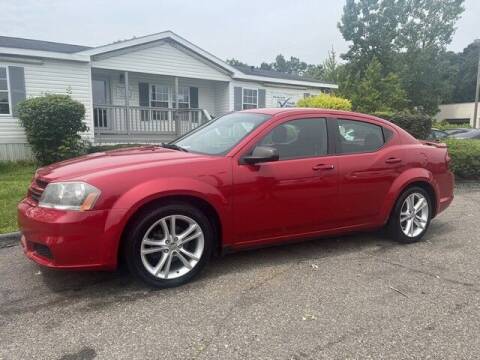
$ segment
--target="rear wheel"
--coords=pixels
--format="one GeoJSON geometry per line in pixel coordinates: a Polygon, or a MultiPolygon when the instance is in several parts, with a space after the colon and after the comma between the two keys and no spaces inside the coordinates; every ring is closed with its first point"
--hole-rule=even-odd
{"type": "Polygon", "coordinates": [[[402,243],[412,243],[418,241],[423,237],[427,230],[431,220],[432,208],[430,196],[423,188],[417,187],[412,187],[403,192],[396,203],[388,225],[390,235],[396,240],[402,243]]]}
{"type": "Polygon", "coordinates": [[[211,225],[206,216],[198,209],[188,204],[180,203],[172,203],[153,210],[143,212],[133,223],[127,235],[124,251],[125,257],[130,270],[150,285],[161,288],[179,286],[193,279],[202,269],[208,261],[212,252],[214,240],[214,233],[211,225]]]}

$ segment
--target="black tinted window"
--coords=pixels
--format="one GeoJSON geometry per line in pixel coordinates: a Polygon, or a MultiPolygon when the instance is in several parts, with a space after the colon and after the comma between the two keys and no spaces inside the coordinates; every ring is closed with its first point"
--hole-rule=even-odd
{"type": "Polygon", "coordinates": [[[376,150],[383,146],[384,142],[382,128],[376,125],[360,121],[347,120],[339,119],[336,137],[336,149],[337,153],[350,153],[371,152],[376,150]]]}
{"type": "Polygon", "coordinates": [[[391,131],[391,130],[384,127],[383,130],[384,138],[385,142],[388,142],[393,136],[393,131],[391,131]]]}
{"type": "Polygon", "coordinates": [[[258,145],[275,147],[279,152],[280,160],[297,158],[321,156],[327,154],[327,137],[326,120],[323,118],[317,118],[315,119],[299,119],[286,122],[278,126],[262,139],[258,145]]]}

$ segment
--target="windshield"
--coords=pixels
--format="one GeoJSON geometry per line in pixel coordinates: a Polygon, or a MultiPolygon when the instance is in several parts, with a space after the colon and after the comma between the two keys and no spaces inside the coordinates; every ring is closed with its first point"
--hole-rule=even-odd
{"type": "Polygon", "coordinates": [[[257,127],[272,116],[268,115],[255,113],[230,113],[208,123],[172,143],[188,151],[214,155],[224,155],[257,127]]]}

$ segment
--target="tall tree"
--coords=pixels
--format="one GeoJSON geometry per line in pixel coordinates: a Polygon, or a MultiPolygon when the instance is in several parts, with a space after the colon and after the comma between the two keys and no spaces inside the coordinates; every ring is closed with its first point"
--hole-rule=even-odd
{"type": "Polygon", "coordinates": [[[478,64],[480,53],[480,42],[473,42],[466,47],[463,52],[450,57],[450,66],[458,69],[455,77],[452,82],[454,86],[451,97],[444,100],[444,102],[452,102],[456,103],[465,102],[470,102],[474,101],[475,93],[476,80],[478,68],[478,64]]]}
{"type": "Polygon", "coordinates": [[[272,64],[264,62],[262,62],[260,66],[260,69],[267,70],[273,70],[272,64]]]}
{"type": "Polygon", "coordinates": [[[398,50],[397,40],[399,36],[398,28],[400,24],[404,22],[405,4],[407,0],[347,0],[343,10],[343,14],[338,25],[339,29],[345,40],[352,43],[349,47],[347,53],[341,55],[342,58],[352,64],[351,70],[362,74],[375,57],[381,62],[383,70],[388,72],[393,70],[394,53],[398,50]]]}
{"type": "Polygon", "coordinates": [[[445,46],[450,42],[455,29],[454,25],[463,11],[463,0],[347,0],[339,27],[342,34],[345,39],[352,42],[347,53],[341,56],[349,62],[350,76],[362,76],[375,57],[382,65],[383,76],[392,73],[397,73],[409,100],[410,106],[422,109],[434,114],[446,88],[445,79],[441,71],[445,54],[445,46]]]}
{"type": "Polygon", "coordinates": [[[308,66],[307,62],[302,61],[298,58],[293,56],[287,61],[282,54],[278,54],[276,58],[274,63],[271,64],[273,69],[280,72],[284,73],[293,74],[303,74],[307,70],[308,66]]]}
{"type": "Polygon", "coordinates": [[[337,83],[338,81],[339,63],[338,63],[335,50],[332,48],[328,53],[327,57],[325,60],[322,65],[323,71],[322,78],[327,81],[330,81],[334,83],[337,83]]]}
{"type": "Polygon", "coordinates": [[[311,64],[309,64],[306,69],[303,73],[302,75],[306,77],[312,78],[318,80],[326,80],[325,77],[325,70],[322,64],[315,65],[311,64]]]}
{"type": "Polygon", "coordinates": [[[249,65],[237,59],[233,58],[231,59],[227,59],[226,61],[229,65],[236,66],[249,66],[249,65]]]}
{"type": "Polygon", "coordinates": [[[379,60],[374,57],[362,76],[353,78],[347,78],[342,80],[348,82],[347,86],[342,86],[343,90],[341,94],[350,99],[354,110],[367,113],[400,111],[406,108],[407,104],[406,94],[402,87],[399,79],[397,75],[393,73],[389,73],[383,76],[384,71],[379,60]]]}

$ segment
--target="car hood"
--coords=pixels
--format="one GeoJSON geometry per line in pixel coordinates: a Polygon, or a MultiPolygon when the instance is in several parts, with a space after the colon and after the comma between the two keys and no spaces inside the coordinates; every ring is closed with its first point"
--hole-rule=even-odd
{"type": "Polygon", "coordinates": [[[35,175],[48,181],[80,179],[102,172],[102,173],[128,167],[133,171],[137,168],[146,166],[175,163],[205,157],[204,155],[197,154],[163,148],[158,146],[146,146],[140,147],[113,150],[109,151],[89,154],[84,156],[56,163],[39,169],[35,175]]]}

